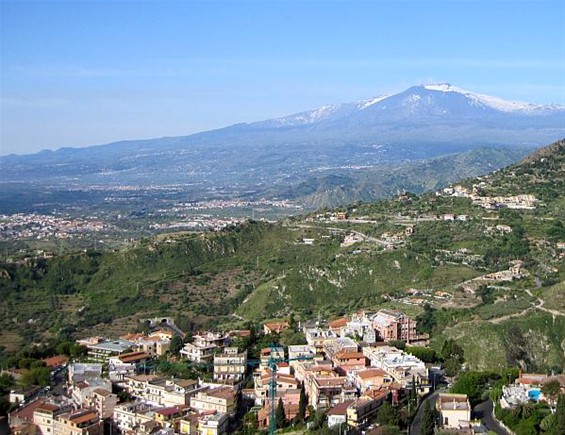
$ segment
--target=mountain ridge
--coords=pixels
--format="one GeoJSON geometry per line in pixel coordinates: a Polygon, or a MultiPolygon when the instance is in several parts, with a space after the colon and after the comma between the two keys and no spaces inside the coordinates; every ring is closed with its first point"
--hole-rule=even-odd
{"type": "MultiPolygon", "coordinates": [[[[329,173],[327,168],[345,168],[355,184],[364,181],[363,168],[392,166],[466,152],[483,147],[506,147],[511,155],[517,147],[535,148],[565,136],[565,107],[557,106],[537,111],[527,104],[506,102],[511,111],[497,110],[480,102],[486,100],[501,105],[500,99],[463,91],[449,85],[434,85],[428,90],[425,85],[412,87],[400,93],[336,106],[328,106],[280,118],[230,126],[187,136],[125,141],[83,148],[64,148],[24,156],[13,155],[0,157],[0,183],[18,182],[57,185],[139,185],[143,186],[178,185],[203,186],[190,200],[215,197],[219,191],[223,197],[238,198],[244,192],[254,192],[257,197],[279,198],[282,192],[308,182],[321,171],[329,173]],[[529,107],[525,114],[519,111],[529,107]]],[[[354,200],[354,196],[343,192],[338,195],[343,203],[354,200]]],[[[492,162],[497,168],[509,163],[504,159],[492,162]]],[[[377,197],[361,196],[367,200],[377,197]]]]}
{"type": "MultiPolygon", "coordinates": [[[[52,150],[46,149],[29,155],[48,153],[65,152],[69,150],[81,150],[94,147],[98,148],[117,145],[159,141],[176,141],[180,139],[218,132],[223,132],[237,130],[248,127],[267,126],[277,125],[281,127],[313,124],[327,119],[340,112],[342,116],[347,115],[356,110],[360,112],[369,109],[373,110],[376,106],[380,111],[387,108],[386,104],[391,102],[390,99],[401,99],[406,106],[406,97],[414,103],[420,102],[422,93],[454,94],[458,96],[470,97],[472,103],[479,103],[487,107],[504,112],[518,112],[530,115],[540,111],[546,114],[551,111],[562,112],[565,117],[565,105],[555,104],[537,104],[508,100],[483,94],[475,93],[452,85],[448,83],[440,83],[438,84],[424,84],[413,86],[402,92],[395,94],[387,94],[353,102],[323,105],[313,109],[266,120],[233,124],[215,129],[198,132],[189,135],[177,136],[165,136],[157,138],[124,140],[103,144],[96,144],[85,147],[71,147],[67,146],[52,150]],[[291,119],[301,119],[304,124],[292,124],[291,119]]],[[[18,154],[9,154],[0,158],[22,156],[18,154]]]]}

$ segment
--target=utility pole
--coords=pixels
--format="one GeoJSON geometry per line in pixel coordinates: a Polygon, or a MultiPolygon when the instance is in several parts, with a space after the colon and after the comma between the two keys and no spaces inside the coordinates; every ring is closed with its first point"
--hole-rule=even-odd
{"type": "Polygon", "coordinates": [[[309,360],[314,358],[311,356],[302,356],[295,358],[284,358],[284,353],[282,358],[275,355],[277,349],[275,345],[271,343],[270,350],[270,354],[268,362],[268,366],[270,370],[269,389],[269,396],[270,400],[269,407],[269,435],[275,434],[277,428],[276,415],[276,411],[278,402],[276,401],[277,387],[276,372],[278,363],[285,362],[309,360]]]}

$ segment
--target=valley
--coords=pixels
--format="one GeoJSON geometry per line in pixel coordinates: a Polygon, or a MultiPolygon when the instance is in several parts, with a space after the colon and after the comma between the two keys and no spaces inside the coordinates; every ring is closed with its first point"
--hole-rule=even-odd
{"type": "Polygon", "coordinates": [[[5,300],[0,312],[2,330],[37,343],[65,334],[77,335],[94,327],[103,332],[112,323],[132,329],[143,317],[163,315],[191,319],[195,327],[240,327],[246,323],[295,315],[304,320],[319,317],[327,319],[361,310],[389,307],[421,316],[427,304],[433,311],[434,337],[431,345],[439,348],[445,339],[454,337],[471,357],[469,367],[483,369],[518,364],[533,371],[559,367],[564,359],[559,338],[564,336],[563,306],[558,289],[564,279],[563,188],[564,143],[560,141],[520,163],[489,175],[468,179],[445,189],[419,196],[409,193],[376,203],[365,203],[292,217],[277,222],[235,221],[207,232],[171,233],[135,240],[112,251],[102,247],[45,258],[28,258],[4,264],[1,281],[5,300]],[[525,357],[517,361],[504,354],[506,334],[511,325],[523,331],[525,357]],[[529,195],[536,199],[535,206],[513,209],[499,199],[500,204],[485,208],[477,198],[529,195]],[[542,336],[547,350],[540,355],[535,349],[542,336]],[[494,352],[482,352],[487,343],[494,352]]]}

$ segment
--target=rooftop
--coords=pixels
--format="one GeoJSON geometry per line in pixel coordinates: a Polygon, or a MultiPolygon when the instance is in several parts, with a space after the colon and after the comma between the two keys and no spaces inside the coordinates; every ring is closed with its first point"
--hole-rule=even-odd
{"type": "Polygon", "coordinates": [[[369,369],[368,369],[357,372],[357,376],[362,379],[368,379],[373,377],[382,376],[387,376],[387,372],[379,368],[371,368],[369,369]]]}
{"type": "Polygon", "coordinates": [[[43,360],[45,363],[47,367],[56,367],[64,364],[68,362],[69,358],[63,355],[57,355],[59,356],[54,356],[43,360]]]}
{"type": "Polygon", "coordinates": [[[220,388],[213,389],[206,391],[206,394],[210,397],[214,397],[228,400],[234,398],[236,394],[236,393],[232,388],[228,387],[218,387],[220,388]]]}
{"type": "Polygon", "coordinates": [[[345,318],[341,318],[333,320],[334,321],[329,322],[328,326],[331,328],[339,328],[344,327],[347,325],[348,321],[348,319],[344,317],[345,318]]]}
{"type": "Polygon", "coordinates": [[[87,422],[93,420],[97,419],[98,417],[97,413],[91,410],[79,410],[79,411],[72,413],[65,414],[62,418],[66,418],[70,421],[75,424],[79,424],[87,422]]]}
{"type": "Polygon", "coordinates": [[[164,416],[168,416],[180,413],[182,413],[188,407],[174,406],[172,407],[168,407],[156,409],[155,412],[164,416]]]}
{"type": "Polygon", "coordinates": [[[354,401],[353,400],[350,400],[339,403],[328,411],[327,414],[328,416],[335,415],[346,415],[347,409],[354,401]]]}
{"type": "Polygon", "coordinates": [[[120,361],[124,363],[128,363],[138,361],[149,358],[149,354],[143,351],[138,351],[136,352],[132,352],[123,354],[119,356],[120,361]]]}
{"type": "Polygon", "coordinates": [[[116,340],[103,342],[86,346],[90,349],[112,352],[117,352],[119,353],[124,351],[133,345],[134,343],[126,340],[118,339],[116,340]]]}
{"type": "Polygon", "coordinates": [[[470,410],[470,405],[466,394],[446,394],[440,393],[438,399],[439,408],[442,410],[470,410]]]}

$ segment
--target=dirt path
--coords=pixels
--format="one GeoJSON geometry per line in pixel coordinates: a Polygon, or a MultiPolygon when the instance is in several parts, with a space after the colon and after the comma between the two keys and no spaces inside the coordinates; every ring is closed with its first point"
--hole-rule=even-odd
{"type": "MultiPolygon", "coordinates": [[[[555,310],[544,307],[545,302],[542,298],[537,297],[535,302],[532,302],[532,306],[520,312],[511,314],[493,319],[488,320],[490,323],[497,324],[512,318],[516,317],[520,317],[525,315],[529,312],[537,309],[551,314],[555,316],[565,316],[565,313],[555,310]]],[[[529,289],[524,291],[531,297],[535,297],[529,289]]]]}

